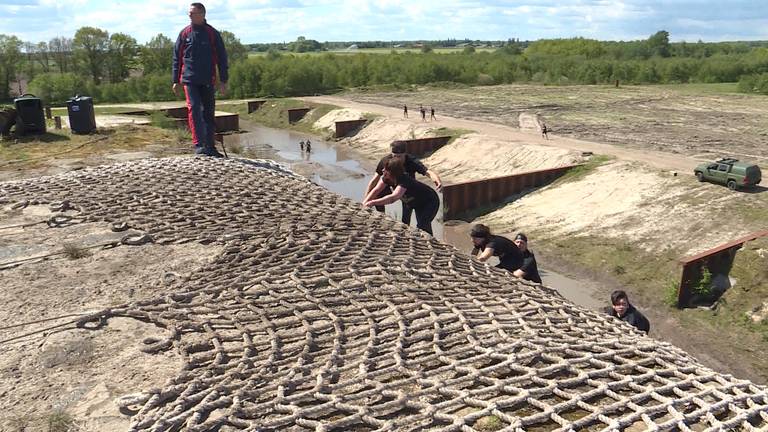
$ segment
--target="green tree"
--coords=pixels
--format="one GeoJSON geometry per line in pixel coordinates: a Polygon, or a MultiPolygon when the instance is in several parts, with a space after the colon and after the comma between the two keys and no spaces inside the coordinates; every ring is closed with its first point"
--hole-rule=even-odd
{"type": "Polygon", "coordinates": [[[108,51],[106,57],[106,66],[110,82],[119,82],[125,80],[129,75],[130,69],[134,66],[138,48],[136,40],[131,36],[121,33],[114,33],[109,38],[108,51]]]}
{"type": "Polygon", "coordinates": [[[288,43],[288,50],[299,53],[307,52],[320,51],[322,50],[322,45],[318,41],[311,39],[307,39],[303,36],[299,36],[295,42],[288,43]]]}
{"type": "Polygon", "coordinates": [[[50,40],[48,45],[52,57],[60,73],[65,73],[70,71],[72,67],[72,40],[64,37],[58,37],[50,40]]]}
{"type": "Polygon", "coordinates": [[[9,91],[11,83],[16,79],[16,74],[19,66],[22,60],[22,52],[21,54],[22,41],[17,37],[0,34],[0,100],[5,100],[10,98],[10,93],[9,91]]]}
{"type": "Polygon", "coordinates": [[[668,57],[671,55],[669,39],[669,34],[666,30],[661,30],[656,33],[648,38],[647,44],[652,54],[657,55],[661,57],[668,57]]]}
{"type": "Polygon", "coordinates": [[[139,60],[145,75],[160,73],[167,73],[169,76],[171,72],[174,42],[169,38],[162,34],[158,34],[149,40],[145,45],[141,47],[139,54],[139,60]]]}
{"type": "Polygon", "coordinates": [[[84,71],[90,74],[95,84],[100,84],[102,78],[104,66],[104,61],[109,48],[109,35],[107,31],[92,27],[81,27],[75,34],[72,44],[75,58],[84,71]]]}
{"type": "Polygon", "coordinates": [[[222,40],[226,49],[228,58],[228,62],[231,64],[242,60],[247,58],[247,49],[233,33],[228,31],[222,31],[221,34],[222,40]]]}

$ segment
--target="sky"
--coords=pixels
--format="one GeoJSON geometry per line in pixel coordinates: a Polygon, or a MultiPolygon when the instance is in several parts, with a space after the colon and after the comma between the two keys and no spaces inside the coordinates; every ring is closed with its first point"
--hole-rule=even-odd
{"type": "MultiPolygon", "coordinates": [[[[768,40],[768,0],[524,0],[520,1],[502,0],[477,1],[471,0],[210,0],[205,2],[208,22],[217,29],[231,31],[244,43],[289,42],[300,36],[320,41],[419,40],[459,39],[500,40],[515,38],[522,40],[580,37],[604,40],[643,40],[659,30],[669,31],[671,41],[702,41],[768,40]]],[[[143,44],[160,32],[173,39],[188,22],[189,1],[161,0],[108,1],[102,0],[0,0],[0,34],[13,35],[30,42],[47,41],[57,36],[73,37],[77,29],[84,26],[98,27],[111,33],[127,33],[143,44]]]]}

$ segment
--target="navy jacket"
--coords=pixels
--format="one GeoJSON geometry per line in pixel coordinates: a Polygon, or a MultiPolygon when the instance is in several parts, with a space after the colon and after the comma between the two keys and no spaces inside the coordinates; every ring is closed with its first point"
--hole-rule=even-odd
{"type": "Polygon", "coordinates": [[[190,24],[181,31],[176,42],[173,55],[172,83],[177,83],[201,85],[216,83],[216,69],[217,65],[221,82],[228,82],[228,69],[227,54],[220,33],[209,24],[205,23],[199,26],[190,24]]]}

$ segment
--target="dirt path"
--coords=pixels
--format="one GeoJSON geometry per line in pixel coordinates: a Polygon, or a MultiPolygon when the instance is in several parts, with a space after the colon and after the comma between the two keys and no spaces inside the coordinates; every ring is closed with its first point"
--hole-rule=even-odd
{"type": "MultiPolygon", "coordinates": [[[[538,133],[527,132],[518,128],[487,122],[440,116],[438,121],[440,125],[470,130],[496,138],[532,143],[583,152],[613,156],[620,160],[641,162],[657,169],[688,172],[703,161],[689,157],[656,151],[622,148],[612,145],[561,137],[551,134],[549,140],[543,140],[538,133]]],[[[402,119],[402,109],[374,104],[355,102],[344,98],[333,96],[300,97],[299,99],[309,102],[331,104],[385,116],[395,119],[402,119]]],[[[414,117],[413,122],[420,121],[414,117]]]]}

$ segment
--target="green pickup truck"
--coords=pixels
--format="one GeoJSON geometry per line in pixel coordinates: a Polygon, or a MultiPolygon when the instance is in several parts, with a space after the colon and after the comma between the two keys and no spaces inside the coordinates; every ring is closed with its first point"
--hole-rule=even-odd
{"type": "Polygon", "coordinates": [[[699,165],[694,169],[694,173],[699,181],[709,181],[723,184],[733,191],[743,187],[749,187],[757,185],[761,180],[761,173],[760,168],[756,165],[739,161],[738,159],[726,158],[713,162],[699,165]]]}

